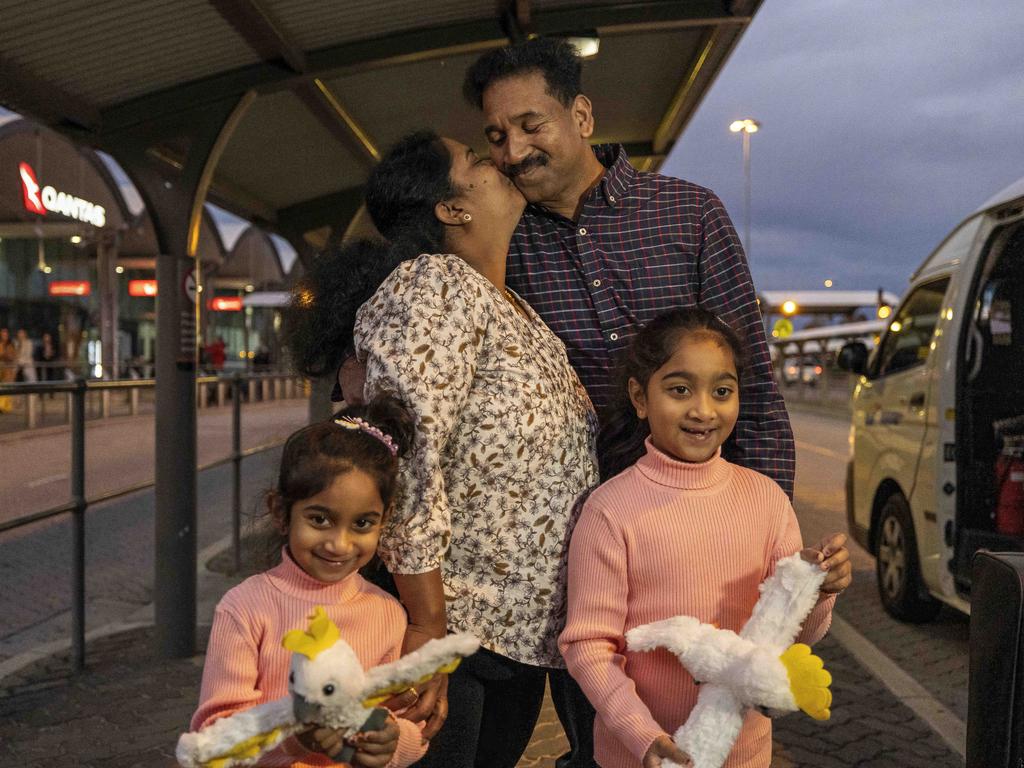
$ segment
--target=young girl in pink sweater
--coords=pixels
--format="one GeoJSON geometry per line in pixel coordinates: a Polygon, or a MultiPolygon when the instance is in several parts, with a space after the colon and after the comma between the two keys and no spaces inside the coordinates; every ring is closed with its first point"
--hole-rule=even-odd
{"type": "MultiPolygon", "coordinates": [[[[630,653],[623,635],[635,626],[683,614],[739,632],[759,597],[758,585],[773,572],[776,561],[803,548],[798,524],[787,495],[768,477],[724,460],[720,450],[738,420],[742,346],[733,330],[707,310],[680,307],[656,318],[635,337],[623,367],[624,402],[620,413],[607,422],[602,439],[602,477],[614,476],[590,494],[571,539],[568,570],[568,618],[559,644],[570,671],[597,710],[594,757],[602,768],[659,768],[664,757],[685,766],[689,761],[669,736],[685,721],[697,700],[698,686],[675,656],[666,651],[630,653]]],[[[819,602],[806,621],[799,641],[813,644],[829,627],[834,595],[850,583],[850,569],[844,534],[835,534],[802,554],[828,571],[819,602]]],[[[772,760],[770,719],[752,710],[726,763],[727,768],[767,768],[772,760]]]]}
{"type": "MultiPolygon", "coordinates": [[[[284,446],[278,482],[268,499],[269,516],[283,543],[280,565],[248,579],[227,593],[216,608],[203,674],[199,705],[190,725],[194,731],[220,717],[287,695],[290,654],[280,643],[286,631],[304,627],[315,606],[322,606],[366,669],[399,658],[407,621],[399,601],[363,579],[357,571],[375,555],[380,529],[396,488],[398,455],[407,448],[412,436],[412,419],[394,399],[381,395],[368,405],[347,408],[334,420],[313,424],[293,433],[284,446]]],[[[419,759],[426,750],[417,725],[393,716],[381,730],[357,734],[348,743],[357,749],[350,765],[360,768],[404,768],[419,759]]],[[[337,764],[329,758],[345,746],[339,731],[320,727],[288,739],[258,762],[260,766],[324,766],[337,764]]]]}

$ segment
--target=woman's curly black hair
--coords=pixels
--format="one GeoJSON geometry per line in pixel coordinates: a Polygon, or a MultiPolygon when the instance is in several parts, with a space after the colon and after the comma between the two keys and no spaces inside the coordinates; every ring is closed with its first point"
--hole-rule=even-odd
{"type": "Polygon", "coordinates": [[[445,228],[433,213],[436,204],[453,196],[457,191],[450,178],[452,159],[441,138],[433,131],[419,131],[405,137],[393,147],[371,173],[365,191],[367,210],[385,241],[363,240],[336,245],[314,258],[308,272],[293,289],[290,305],[284,313],[284,341],[290,352],[294,368],[304,376],[317,378],[334,374],[352,349],[354,324],[358,308],[369,299],[389,274],[403,261],[424,253],[444,252],[445,228]]]}

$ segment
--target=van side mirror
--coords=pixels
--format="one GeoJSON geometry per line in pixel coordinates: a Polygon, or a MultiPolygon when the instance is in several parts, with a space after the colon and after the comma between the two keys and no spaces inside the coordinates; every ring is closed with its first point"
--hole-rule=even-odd
{"type": "Polygon", "coordinates": [[[867,368],[868,352],[867,346],[863,342],[857,341],[853,341],[845,344],[840,350],[837,357],[836,363],[839,368],[855,374],[864,374],[867,368]]]}

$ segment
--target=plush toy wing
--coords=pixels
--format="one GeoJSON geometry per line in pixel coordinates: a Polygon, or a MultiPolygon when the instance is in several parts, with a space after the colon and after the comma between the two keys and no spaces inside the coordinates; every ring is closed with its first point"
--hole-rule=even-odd
{"type": "MultiPolygon", "coordinates": [[[[673,735],[677,746],[691,756],[696,768],[721,768],[740,732],[746,708],[757,707],[794,712],[798,707],[817,719],[829,718],[831,676],[805,644],[790,645],[815,603],[825,574],[817,565],[804,562],[798,553],[778,561],[775,574],[762,584],[760,597],[749,620],[739,634],[702,623],[694,617],[680,616],[634,628],[625,635],[629,649],[641,651],[664,647],[676,654],[695,679],[704,683],[690,717],[673,735]]],[[[673,763],[663,761],[665,768],[677,768],[673,763]]]]}
{"type": "Polygon", "coordinates": [[[777,561],[775,573],[760,585],[761,594],[750,618],[738,634],[759,645],[767,647],[781,654],[793,641],[799,632],[802,624],[817,602],[820,588],[827,574],[816,564],[809,563],[802,559],[799,552],[777,561]]]}
{"type": "Polygon", "coordinates": [[[228,768],[255,764],[262,755],[299,730],[303,727],[295,722],[290,695],[237,713],[215,721],[198,732],[185,733],[180,736],[176,750],[176,757],[180,766],[184,768],[228,768]]]}
{"type": "Polygon", "coordinates": [[[463,658],[472,654],[479,648],[479,640],[470,634],[462,633],[431,640],[415,651],[393,662],[375,667],[367,671],[363,695],[363,706],[372,708],[394,695],[426,682],[438,674],[446,674],[455,670],[463,658]]]}

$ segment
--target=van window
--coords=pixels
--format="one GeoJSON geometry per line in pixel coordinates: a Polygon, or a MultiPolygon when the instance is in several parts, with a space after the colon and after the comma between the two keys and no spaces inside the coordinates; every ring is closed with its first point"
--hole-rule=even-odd
{"type": "Polygon", "coordinates": [[[949,279],[945,277],[919,287],[905,301],[891,323],[878,351],[875,361],[876,376],[882,376],[909,368],[922,363],[927,359],[933,334],[938,321],[949,279]]]}

